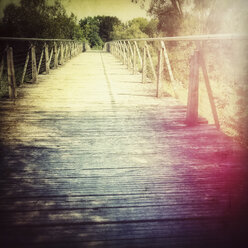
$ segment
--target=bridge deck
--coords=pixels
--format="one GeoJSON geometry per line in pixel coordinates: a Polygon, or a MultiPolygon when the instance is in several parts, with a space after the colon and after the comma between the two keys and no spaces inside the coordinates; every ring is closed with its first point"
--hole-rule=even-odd
{"type": "Polygon", "coordinates": [[[0,187],[1,197],[0,208],[1,226],[0,239],[1,247],[163,247],[221,247],[227,244],[237,244],[242,237],[244,214],[247,205],[247,170],[244,165],[244,153],[240,147],[212,126],[205,124],[195,127],[186,127],[184,123],[186,108],[173,98],[156,99],[154,84],[140,84],[140,75],[131,75],[128,70],[108,53],[88,52],[78,56],[48,75],[40,75],[38,84],[28,84],[21,88],[18,99],[14,105],[6,100],[1,102],[1,148],[0,187]]]}

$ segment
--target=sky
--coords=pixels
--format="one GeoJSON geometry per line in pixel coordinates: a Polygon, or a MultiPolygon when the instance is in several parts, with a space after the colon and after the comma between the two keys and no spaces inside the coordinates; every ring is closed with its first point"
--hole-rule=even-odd
{"type": "MultiPolygon", "coordinates": [[[[89,16],[102,15],[116,16],[122,21],[127,21],[136,17],[143,17],[150,18],[146,15],[146,11],[139,6],[139,4],[135,4],[130,1],[132,0],[61,0],[66,9],[68,13],[73,12],[78,18],[78,20],[85,17],[89,16]]],[[[4,7],[9,3],[18,3],[20,0],[0,0],[0,17],[2,17],[4,7]]],[[[49,0],[50,2],[53,0],[49,0]]]]}

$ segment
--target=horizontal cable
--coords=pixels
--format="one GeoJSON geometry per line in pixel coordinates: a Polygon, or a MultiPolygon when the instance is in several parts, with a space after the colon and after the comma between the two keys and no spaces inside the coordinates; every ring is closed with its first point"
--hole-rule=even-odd
{"type": "Polygon", "coordinates": [[[80,42],[80,43],[82,42],[74,40],[66,39],[50,39],[34,38],[25,38],[9,37],[0,37],[0,40],[12,40],[27,41],[59,41],[74,42],[80,42]]]}

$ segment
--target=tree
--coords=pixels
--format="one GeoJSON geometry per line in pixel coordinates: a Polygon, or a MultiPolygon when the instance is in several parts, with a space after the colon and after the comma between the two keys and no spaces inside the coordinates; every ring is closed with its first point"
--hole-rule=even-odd
{"type": "Polygon", "coordinates": [[[158,29],[164,33],[168,36],[173,36],[178,34],[183,17],[183,12],[181,6],[183,0],[176,0],[178,1],[170,0],[153,0],[150,5],[148,12],[149,13],[158,19],[158,29]]]}
{"type": "Polygon", "coordinates": [[[102,47],[103,43],[103,42],[99,35],[99,21],[94,17],[87,17],[85,18],[80,20],[79,22],[83,35],[84,38],[89,41],[91,47],[102,47]]]}
{"type": "Polygon", "coordinates": [[[105,42],[112,40],[111,39],[110,35],[113,30],[113,27],[116,25],[120,24],[121,22],[117,17],[111,16],[96,16],[96,18],[99,22],[99,35],[104,43],[105,42]]]}
{"type": "Polygon", "coordinates": [[[72,14],[68,16],[64,7],[59,0],[55,0],[54,4],[47,4],[47,0],[21,0],[18,6],[11,4],[7,5],[4,10],[4,14],[1,25],[1,33],[5,36],[25,37],[44,38],[59,38],[78,39],[82,39],[82,34],[77,23],[76,16],[72,14]]]}
{"type": "MultiPolygon", "coordinates": [[[[247,0],[203,0],[151,0],[149,9],[146,11],[158,20],[158,29],[163,33],[162,35],[170,36],[190,34],[212,33],[231,32],[247,32],[246,25],[248,19],[247,14],[248,4],[247,0]]],[[[145,0],[130,0],[134,3],[138,3],[143,7],[145,0]]]]}
{"type": "Polygon", "coordinates": [[[148,19],[141,17],[137,18],[135,18],[127,22],[126,24],[122,23],[118,25],[115,25],[112,33],[111,36],[112,39],[123,39],[140,38],[144,38],[156,36],[158,32],[157,28],[157,24],[158,24],[157,20],[153,19],[149,21],[148,19]]]}
{"type": "Polygon", "coordinates": [[[83,19],[81,19],[79,23],[83,33],[84,38],[88,40],[90,44],[91,47],[102,47],[103,43],[111,40],[111,32],[112,32],[115,25],[119,25],[121,22],[117,17],[107,16],[98,16],[94,17],[87,17],[83,19]]]}

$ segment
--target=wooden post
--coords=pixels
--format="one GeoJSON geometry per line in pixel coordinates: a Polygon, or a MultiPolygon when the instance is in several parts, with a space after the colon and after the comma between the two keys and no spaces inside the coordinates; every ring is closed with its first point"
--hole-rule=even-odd
{"type": "Polygon", "coordinates": [[[64,48],[63,43],[61,43],[60,50],[61,50],[60,63],[62,66],[64,63],[64,48]]]}
{"type": "Polygon", "coordinates": [[[136,74],[136,69],[137,71],[136,66],[136,51],[135,46],[134,44],[133,55],[133,74],[136,74]]]}
{"type": "Polygon", "coordinates": [[[20,84],[23,84],[25,77],[28,64],[30,55],[29,54],[29,50],[28,50],[26,58],[23,72],[22,77],[20,84]]]}
{"type": "Polygon", "coordinates": [[[217,129],[221,128],[220,127],[218,116],[216,108],[214,101],[213,95],[207,71],[204,58],[202,51],[198,53],[200,54],[199,55],[200,65],[202,69],[203,74],[205,83],[206,86],[209,99],[209,100],[211,107],[212,112],[215,123],[217,129]]]}
{"type": "Polygon", "coordinates": [[[50,53],[49,62],[49,69],[50,67],[50,66],[52,58],[53,52],[53,48],[52,48],[50,53]]]}
{"type": "Polygon", "coordinates": [[[123,59],[123,55],[122,50],[121,42],[118,42],[119,50],[119,59],[122,60],[123,59]]]}
{"type": "Polygon", "coordinates": [[[164,56],[167,67],[169,73],[170,79],[172,83],[174,82],[174,78],[170,63],[167,51],[165,45],[164,41],[161,41],[161,46],[164,50],[164,56]]]}
{"type": "Polygon", "coordinates": [[[32,82],[35,83],[37,82],[37,71],[36,56],[35,47],[33,44],[31,47],[31,53],[32,69],[32,82]]]}
{"type": "Polygon", "coordinates": [[[163,48],[161,48],[158,52],[158,63],[157,80],[157,86],[156,97],[159,98],[162,96],[162,92],[163,92],[161,79],[164,66],[163,59],[163,48]]]}
{"type": "Polygon", "coordinates": [[[55,70],[58,66],[58,51],[56,42],[54,42],[54,68],[55,70]]]}
{"type": "Polygon", "coordinates": [[[146,83],[147,78],[146,77],[146,47],[144,47],[143,50],[143,55],[142,70],[142,83],[146,83]]]}
{"type": "Polygon", "coordinates": [[[148,56],[151,68],[152,68],[153,75],[155,82],[157,79],[157,78],[153,63],[150,53],[149,48],[147,44],[147,42],[145,42],[145,46],[147,51],[148,56]]]}
{"type": "Polygon", "coordinates": [[[117,56],[120,60],[120,48],[118,40],[116,44],[117,44],[117,56]]]}
{"type": "Polygon", "coordinates": [[[70,41],[69,46],[69,59],[73,58],[72,57],[72,45],[70,41]]]}
{"type": "Polygon", "coordinates": [[[8,78],[9,94],[9,98],[11,99],[15,99],[17,96],[16,86],[15,73],[14,69],[13,54],[13,49],[12,47],[8,47],[7,52],[7,70],[8,78]]]}
{"type": "Polygon", "coordinates": [[[1,78],[3,73],[4,65],[4,54],[3,54],[1,59],[0,68],[0,80],[1,78]]]}
{"type": "Polygon", "coordinates": [[[120,42],[121,48],[121,49],[122,63],[125,64],[125,49],[122,42],[120,42]]]}
{"type": "Polygon", "coordinates": [[[50,68],[50,63],[49,54],[48,45],[49,44],[45,43],[45,66],[46,74],[49,74],[50,68]]]}
{"type": "Polygon", "coordinates": [[[132,62],[133,55],[133,51],[130,41],[128,41],[128,44],[130,52],[130,57],[129,55],[130,59],[130,66],[133,67],[133,60],[132,62]]]}
{"type": "Polygon", "coordinates": [[[65,42],[65,46],[64,51],[65,49],[64,58],[64,62],[68,61],[67,60],[68,52],[68,48],[66,43],[65,42]]]}
{"type": "Polygon", "coordinates": [[[190,60],[190,75],[189,82],[188,97],[187,112],[186,119],[186,123],[191,126],[194,125],[196,125],[198,121],[198,98],[199,78],[199,52],[198,50],[194,52],[194,53],[190,60]]]}
{"type": "Polygon", "coordinates": [[[126,62],[126,49],[123,43],[123,63],[125,66],[126,62]]]}
{"type": "Polygon", "coordinates": [[[40,69],[43,57],[44,53],[44,50],[42,49],[41,55],[38,66],[37,74],[39,74],[40,69]]]}
{"type": "Polygon", "coordinates": [[[139,59],[141,67],[142,67],[142,60],[139,48],[136,41],[134,41],[134,42],[137,52],[139,59]]]}
{"type": "Polygon", "coordinates": [[[130,51],[127,45],[125,44],[126,45],[127,53],[127,69],[131,68],[130,67],[130,51]]]}

